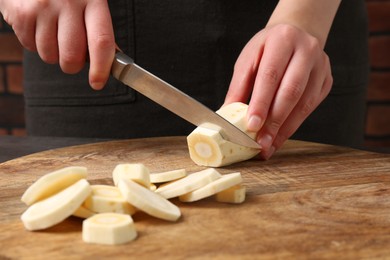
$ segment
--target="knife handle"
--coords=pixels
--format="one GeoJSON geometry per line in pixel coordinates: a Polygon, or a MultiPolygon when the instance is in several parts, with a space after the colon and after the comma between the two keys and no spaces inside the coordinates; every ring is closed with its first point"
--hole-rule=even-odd
{"type": "Polygon", "coordinates": [[[134,60],[119,50],[117,50],[112,66],[111,71],[112,74],[115,78],[120,79],[120,76],[124,70],[124,69],[130,65],[134,64],[134,60]]]}

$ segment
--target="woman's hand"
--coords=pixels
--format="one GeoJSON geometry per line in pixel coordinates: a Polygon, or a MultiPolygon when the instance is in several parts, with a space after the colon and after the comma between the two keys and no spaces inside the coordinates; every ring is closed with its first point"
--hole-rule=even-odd
{"type": "Polygon", "coordinates": [[[0,10],[6,22],[10,24],[22,45],[29,50],[38,52],[43,61],[52,64],[59,63],[62,70],[66,73],[74,74],[80,71],[84,66],[88,51],[90,60],[89,81],[91,86],[95,89],[102,89],[108,78],[115,53],[115,42],[111,18],[107,2],[107,0],[0,0],[0,10]]]}
{"type": "Polygon", "coordinates": [[[262,147],[261,158],[268,159],[290,137],[328,94],[332,85],[332,77],[329,59],[323,50],[322,45],[317,38],[297,27],[287,24],[279,24],[267,27],[254,36],[243,49],[235,65],[233,76],[225,102],[226,104],[237,101],[246,102],[250,99],[249,107],[247,115],[248,127],[251,131],[259,131],[257,139],[262,147]]]}

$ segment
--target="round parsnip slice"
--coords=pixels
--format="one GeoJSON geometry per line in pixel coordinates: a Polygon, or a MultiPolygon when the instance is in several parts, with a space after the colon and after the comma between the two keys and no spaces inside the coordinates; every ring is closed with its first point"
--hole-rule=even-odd
{"type": "Polygon", "coordinates": [[[172,221],[176,221],[181,215],[180,209],[169,201],[149,189],[142,186],[134,181],[130,180],[122,179],[124,180],[119,180],[118,187],[123,195],[129,203],[133,205],[138,209],[154,217],[166,220],[172,221]]]}
{"type": "Polygon", "coordinates": [[[131,205],[126,200],[122,195],[118,187],[106,185],[91,185],[92,191],[83,204],[85,208],[93,212],[100,213],[110,212],[123,213],[133,215],[137,210],[131,205]]]}
{"type": "Polygon", "coordinates": [[[31,206],[22,214],[21,219],[26,229],[31,230],[39,230],[47,228],[59,223],[71,215],[76,211],[91,192],[91,188],[89,183],[84,179],[82,179],[77,182],[52,196],[36,203],[31,206]]]}
{"type": "Polygon", "coordinates": [[[73,184],[79,180],[87,178],[87,168],[78,166],[70,166],[46,174],[41,177],[30,186],[24,193],[21,198],[21,201],[28,205],[31,205],[36,202],[44,199],[51,196],[73,184]]]}
{"type": "Polygon", "coordinates": [[[180,201],[185,202],[191,202],[199,200],[213,195],[219,192],[229,188],[242,182],[242,178],[240,173],[238,172],[236,173],[232,173],[224,175],[220,178],[198,189],[183,195],[179,197],[180,201]]]}
{"type": "Polygon", "coordinates": [[[115,185],[117,186],[119,179],[129,179],[134,181],[144,186],[145,187],[149,188],[151,184],[150,179],[150,175],[149,170],[144,164],[138,163],[129,163],[127,164],[119,164],[114,168],[113,173],[113,180],[115,185]]]}
{"type": "MultiPolygon", "coordinates": [[[[219,167],[247,160],[252,158],[260,152],[260,150],[238,145],[229,141],[223,137],[223,132],[207,128],[205,125],[200,125],[191,132],[187,137],[188,146],[191,159],[198,165],[206,166],[219,167]]],[[[217,111],[216,112],[252,138],[256,138],[257,133],[247,131],[246,116],[248,105],[240,102],[236,102],[228,105],[224,106],[217,111]]]]}
{"type": "Polygon", "coordinates": [[[151,183],[160,183],[167,182],[179,179],[184,177],[187,176],[187,173],[185,169],[179,169],[175,170],[157,173],[151,173],[150,175],[150,179],[151,183]]]}
{"type": "Polygon", "coordinates": [[[216,170],[212,168],[209,168],[204,170],[190,174],[183,178],[158,188],[155,192],[159,194],[163,197],[167,199],[177,197],[197,189],[221,177],[221,174],[216,170]]]}
{"type": "Polygon", "coordinates": [[[82,230],[82,237],[84,242],[91,243],[108,245],[112,245],[123,244],[129,242],[133,240],[137,237],[137,234],[134,223],[130,215],[123,214],[117,213],[99,213],[83,221],[82,230]]]}

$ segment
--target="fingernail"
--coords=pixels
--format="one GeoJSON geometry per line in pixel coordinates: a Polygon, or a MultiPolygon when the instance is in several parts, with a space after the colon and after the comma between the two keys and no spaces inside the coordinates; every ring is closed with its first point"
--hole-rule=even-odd
{"type": "Polygon", "coordinates": [[[92,88],[96,90],[100,90],[104,87],[104,83],[100,82],[91,82],[91,84],[90,84],[92,88]]]}
{"type": "Polygon", "coordinates": [[[273,141],[271,136],[267,134],[260,138],[258,143],[259,143],[262,148],[262,150],[266,150],[265,151],[269,150],[272,144],[272,140],[273,141]]]}
{"type": "Polygon", "coordinates": [[[255,115],[254,115],[250,117],[248,121],[248,126],[247,126],[249,131],[254,132],[258,132],[260,129],[262,125],[262,121],[260,117],[255,115]]]}
{"type": "Polygon", "coordinates": [[[271,146],[271,147],[264,157],[265,160],[268,160],[274,153],[276,149],[274,146],[271,146]]]}

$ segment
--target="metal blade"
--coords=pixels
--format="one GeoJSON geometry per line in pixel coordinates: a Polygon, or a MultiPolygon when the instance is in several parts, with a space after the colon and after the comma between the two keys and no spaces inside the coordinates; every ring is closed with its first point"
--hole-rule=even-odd
{"type": "Polygon", "coordinates": [[[135,64],[131,58],[119,51],[113,63],[112,72],[113,76],[127,85],[184,119],[197,126],[203,125],[205,127],[220,131],[224,138],[234,143],[248,147],[260,149],[259,144],[246,134],[222,117],[213,111],[191,97],[167,83],[135,64]]]}

